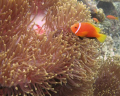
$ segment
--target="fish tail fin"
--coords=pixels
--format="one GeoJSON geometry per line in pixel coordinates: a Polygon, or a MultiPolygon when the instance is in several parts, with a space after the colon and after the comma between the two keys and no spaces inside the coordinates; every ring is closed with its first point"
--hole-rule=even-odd
{"type": "Polygon", "coordinates": [[[98,41],[100,41],[102,43],[105,41],[106,37],[107,36],[103,34],[99,34],[99,37],[97,37],[98,41]]]}

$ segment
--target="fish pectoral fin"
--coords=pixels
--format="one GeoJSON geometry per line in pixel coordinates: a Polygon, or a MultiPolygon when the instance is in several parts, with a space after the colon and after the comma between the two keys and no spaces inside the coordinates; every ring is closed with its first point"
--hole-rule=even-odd
{"type": "Polygon", "coordinates": [[[88,32],[84,31],[80,33],[80,37],[85,37],[86,36],[88,32]]]}

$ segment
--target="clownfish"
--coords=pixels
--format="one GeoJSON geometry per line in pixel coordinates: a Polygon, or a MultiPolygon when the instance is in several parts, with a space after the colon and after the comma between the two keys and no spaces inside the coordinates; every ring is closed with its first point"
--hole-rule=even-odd
{"type": "Polygon", "coordinates": [[[98,41],[103,42],[105,41],[106,37],[106,35],[98,33],[100,32],[100,28],[96,27],[92,24],[88,22],[83,22],[81,23],[76,23],[71,26],[71,28],[72,32],[78,36],[82,39],[83,37],[92,38],[97,38],[98,41]]]}
{"type": "Polygon", "coordinates": [[[107,15],[106,17],[109,19],[114,20],[118,20],[118,17],[116,17],[112,15],[107,15]]]}

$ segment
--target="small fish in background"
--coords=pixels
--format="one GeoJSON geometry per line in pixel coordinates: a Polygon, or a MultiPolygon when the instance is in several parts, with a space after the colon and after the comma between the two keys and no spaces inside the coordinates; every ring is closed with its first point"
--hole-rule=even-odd
{"type": "Polygon", "coordinates": [[[115,20],[119,20],[119,18],[112,15],[108,15],[106,16],[108,19],[115,20]]]}
{"type": "Polygon", "coordinates": [[[98,12],[97,7],[91,7],[90,9],[91,13],[98,14],[98,12]]]}
{"type": "Polygon", "coordinates": [[[98,19],[97,18],[93,18],[93,19],[96,23],[100,23],[98,19]]]}
{"type": "Polygon", "coordinates": [[[90,39],[97,38],[98,41],[100,42],[104,42],[106,38],[106,35],[98,33],[100,32],[100,28],[96,27],[92,24],[88,22],[83,22],[81,23],[76,23],[71,26],[71,28],[72,32],[78,36],[80,36],[81,40],[83,37],[92,38],[90,39]]]}

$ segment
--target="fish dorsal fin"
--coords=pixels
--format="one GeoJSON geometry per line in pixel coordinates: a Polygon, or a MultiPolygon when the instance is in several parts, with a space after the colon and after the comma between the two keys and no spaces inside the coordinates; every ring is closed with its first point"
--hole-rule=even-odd
{"type": "Polygon", "coordinates": [[[98,34],[100,32],[100,28],[99,27],[95,27],[95,28],[98,34]]]}

